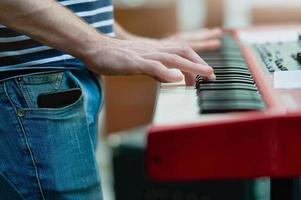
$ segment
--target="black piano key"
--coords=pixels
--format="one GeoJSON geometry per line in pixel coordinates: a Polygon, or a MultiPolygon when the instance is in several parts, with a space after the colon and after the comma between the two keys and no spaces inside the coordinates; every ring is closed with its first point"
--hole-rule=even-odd
{"type": "Polygon", "coordinates": [[[229,74],[234,76],[239,75],[247,77],[251,77],[251,74],[247,72],[243,72],[235,71],[231,70],[233,71],[228,70],[230,71],[223,71],[215,70],[214,72],[216,76],[229,74]]]}
{"type": "Polygon", "coordinates": [[[221,61],[225,62],[229,61],[244,62],[244,59],[240,57],[235,58],[235,57],[230,58],[224,57],[219,58],[217,57],[210,57],[212,58],[207,58],[203,59],[207,62],[216,61],[221,61]]]}
{"type": "Polygon", "coordinates": [[[233,50],[231,50],[227,52],[213,52],[207,53],[197,54],[200,56],[205,59],[208,58],[241,58],[243,57],[241,53],[239,51],[233,50]]]}
{"type": "Polygon", "coordinates": [[[201,84],[205,85],[204,84],[208,86],[208,85],[223,84],[223,85],[228,84],[246,84],[254,86],[254,81],[252,80],[236,79],[226,79],[222,80],[218,79],[213,82],[209,82],[205,81],[201,83],[201,84]]]}
{"type": "Polygon", "coordinates": [[[244,68],[239,69],[235,68],[230,68],[232,67],[226,68],[227,67],[223,68],[214,68],[213,66],[214,72],[228,72],[228,73],[232,72],[237,73],[241,73],[250,74],[249,70],[247,69],[242,69],[244,68]]]}
{"type": "Polygon", "coordinates": [[[249,72],[246,67],[247,66],[239,65],[226,65],[216,64],[212,64],[213,67],[214,65],[214,70],[231,70],[229,69],[238,70],[242,70],[247,71],[249,72]],[[225,66],[230,66],[228,67],[225,66]]]}
{"type": "Polygon", "coordinates": [[[233,112],[248,111],[263,110],[264,107],[259,103],[255,103],[245,102],[247,103],[241,102],[232,102],[230,103],[216,103],[204,104],[200,106],[200,113],[205,114],[214,113],[218,113],[233,112]]]}
{"type": "Polygon", "coordinates": [[[212,91],[214,90],[208,91],[200,91],[199,90],[198,95],[201,100],[217,100],[215,101],[222,100],[238,100],[236,99],[252,100],[261,101],[261,97],[259,93],[257,93],[257,94],[252,91],[244,90],[240,90],[236,89],[238,90],[229,90],[231,91],[226,90],[212,91]]]}
{"type": "Polygon", "coordinates": [[[225,74],[220,74],[217,78],[216,76],[216,80],[232,79],[243,79],[248,80],[252,80],[254,79],[250,76],[240,75],[235,74],[231,75],[225,74]]]}
{"type": "Polygon", "coordinates": [[[253,88],[242,86],[233,86],[231,87],[203,87],[201,91],[210,90],[245,90],[252,91],[256,92],[258,90],[253,88]]]}

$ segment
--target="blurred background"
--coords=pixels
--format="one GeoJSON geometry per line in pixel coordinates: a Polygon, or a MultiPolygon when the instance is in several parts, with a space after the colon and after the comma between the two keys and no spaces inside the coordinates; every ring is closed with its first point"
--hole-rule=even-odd
{"type": "MultiPolygon", "coordinates": [[[[214,27],[239,28],[255,25],[282,23],[283,24],[300,23],[301,19],[301,0],[114,0],[115,8],[115,19],[127,30],[138,35],[158,38],[163,37],[178,31],[189,31],[207,27],[211,28],[214,27]]],[[[110,133],[131,128],[149,123],[152,119],[152,115],[156,97],[157,82],[150,78],[145,76],[119,76],[115,77],[104,77],[105,87],[105,116],[106,120],[105,125],[105,132],[110,133]]]]}

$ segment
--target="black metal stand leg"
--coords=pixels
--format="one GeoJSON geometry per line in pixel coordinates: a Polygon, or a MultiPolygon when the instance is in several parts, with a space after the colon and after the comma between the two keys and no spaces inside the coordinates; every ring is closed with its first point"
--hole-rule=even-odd
{"type": "Polygon", "coordinates": [[[293,184],[294,180],[292,179],[271,179],[271,200],[294,200],[293,195],[293,184]]]}

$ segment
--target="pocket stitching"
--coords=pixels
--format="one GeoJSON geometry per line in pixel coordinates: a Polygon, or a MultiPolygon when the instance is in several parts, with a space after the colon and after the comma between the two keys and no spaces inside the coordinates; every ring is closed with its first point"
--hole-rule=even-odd
{"type": "Polygon", "coordinates": [[[57,72],[53,73],[45,73],[31,75],[30,74],[28,78],[28,76],[24,76],[22,79],[24,83],[24,85],[36,85],[40,84],[51,83],[55,82],[59,79],[63,80],[62,79],[64,72],[57,72]],[[42,76],[56,76],[52,78],[47,78],[42,79],[42,76]],[[34,78],[39,78],[43,80],[34,80],[34,78]],[[47,80],[44,80],[45,79],[47,80]]]}

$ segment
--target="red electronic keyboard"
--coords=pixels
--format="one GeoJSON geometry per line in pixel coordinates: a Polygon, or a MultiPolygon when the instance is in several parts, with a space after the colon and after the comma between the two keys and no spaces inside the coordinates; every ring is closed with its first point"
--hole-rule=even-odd
{"type": "Polygon", "coordinates": [[[146,163],[148,174],[153,180],[164,182],[177,181],[190,181],[206,179],[245,178],[251,178],[264,176],[275,177],[292,177],[301,175],[301,103],[301,25],[295,26],[259,27],[247,29],[228,31],[222,41],[222,47],[219,51],[199,54],[207,63],[214,68],[217,78],[215,81],[205,81],[199,76],[194,87],[187,87],[182,84],[162,84],[159,90],[153,124],[148,129],[146,148],[146,163]]]}

